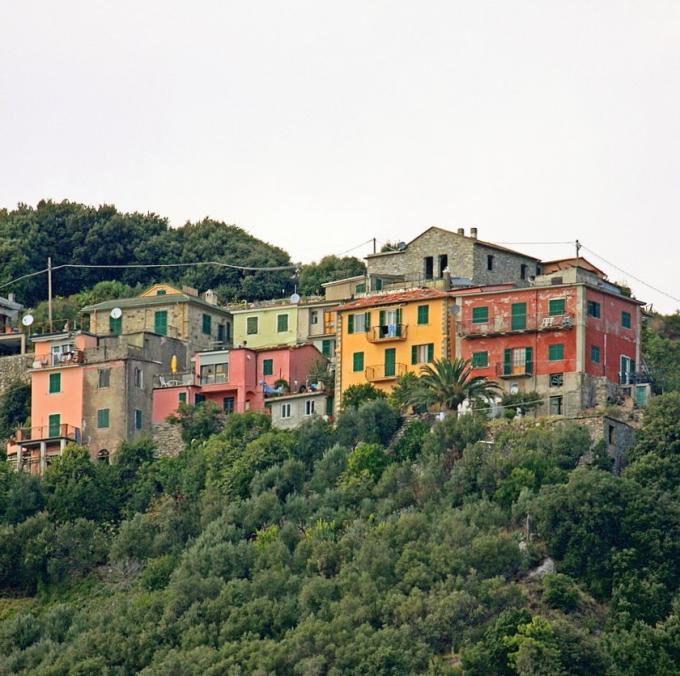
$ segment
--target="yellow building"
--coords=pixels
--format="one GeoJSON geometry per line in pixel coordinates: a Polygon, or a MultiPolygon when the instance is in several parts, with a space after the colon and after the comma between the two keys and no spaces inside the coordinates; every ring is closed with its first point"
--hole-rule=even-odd
{"type": "Polygon", "coordinates": [[[336,410],[341,403],[343,392],[352,385],[368,382],[389,393],[398,377],[410,371],[418,373],[424,364],[449,355],[448,328],[448,294],[437,289],[426,288],[368,296],[338,307],[337,357],[339,365],[336,371],[336,410]]]}

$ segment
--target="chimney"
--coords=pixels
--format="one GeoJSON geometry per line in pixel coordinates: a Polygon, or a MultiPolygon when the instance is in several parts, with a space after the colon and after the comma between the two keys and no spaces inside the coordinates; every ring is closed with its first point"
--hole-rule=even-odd
{"type": "Polygon", "coordinates": [[[477,239],[478,233],[478,229],[475,227],[471,227],[470,230],[470,237],[474,239],[477,239]]]}
{"type": "Polygon", "coordinates": [[[458,228],[457,230],[457,234],[463,236],[464,236],[464,228],[458,228]]]}

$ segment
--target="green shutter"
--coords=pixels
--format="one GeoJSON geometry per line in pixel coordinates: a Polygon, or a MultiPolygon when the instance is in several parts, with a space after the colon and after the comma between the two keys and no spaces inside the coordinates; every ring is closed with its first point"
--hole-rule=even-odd
{"type": "Polygon", "coordinates": [[[273,374],[273,359],[266,359],[264,360],[263,361],[263,375],[268,376],[274,375],[273,374]]]}
{"type": "Polygon", "coordinates": [[[48,416],[48,433],[49,437],[55,437],[60,436],[61,432],[61,418],[60,414],[52,414],[48,416]]]}
{"type": "Polygon", "coordinates": [[[503,371],[504,375],[512,375],[512,349],[504,349],[504,367],[503,371]]]}
{"type": "Polygon", "coordinates": [[[49,378],[49,394],[61,392],[61,373],[50,373],[49,378]]]}
{"type": "Polygon", "coordinates": [[[135,409],[134,415],[135,423],[135,429],[139,430],[142,429],[143,425],[143,414],[141,410],[139,409],[135,409]]]}
{"type": "Polygon", "coordinates": [[[155,333],[162,335],[167,335],[167,311],[163,310],[164,311],[156,311],[154,315],[154,327],[155,333]]]}
{"type": "Polygon", "coordinates": [[[475,352],[472,356],[472,366],[476,368],[484,368],[488,366],[488,352],[475,352]]]}
{"type": "Polygon", "coordinates": [[[101,409],[97,411],[97,427],[101,429],[102,428],[108,428],[110,423],[109,409],[101,409]]]}
{"type": "Polygon", "coordinates": [[[399,307],[396,311],[396,321],[397,325],[401,325],[402,323],[402,309],[400,308],[399,307]]]}
{"type": "Polygon", "coordinates": [[[591,345],[591,359],[593,363],[599,363],[601,358],[600,347],[598,346],[593,345],[592,347],[591,345]]]}
{"type": "Polygon", "coordinates": [[[632,326],[632,320],[631,313],[624,311],[623,310],[621,317],[622,326],[625,328],[631,328],[632,326]]]}
{"type": "Polygon", "coordinates": [[[417,323],[420,325],[427,325],[429,322],[429,305],[422,305],[418,306],[417,317],[417,323]]]}
{"type": "Polygon", "coordinates": [[[413,345],[411,349],[411,363],[414,365],[418,364],[418,346],[414,345],[413,345]]]}
{"type": "Polygon", "coordinates": [[[348,334],[353,334],[354,332],[354,317],[352,314],[348,315],[348,334]]]}
{"type": "Polygon", "coordinates": [[[277,332],[288,332],[288,314],[282,314],[277,316],[277,332]]]}
{"type": "Polygon", "coordinates": [[[526,329],[527,309],[526,303],[514,303],[511,307],[511,330],[522,330],[526,329]]]}
{"type": "Polygon", "coordinates": [[[353,372],[360,372],[364,370],[364,352],[354,352],[353,355],[353,372]]]}
{"type": "Polygon", "coordinates": [[[551,299],[549,302],[549,315],[554,316],[564,315],[565,313],[566,302],[565,299],[551,299]]]}
{"type": "Polygon", "coordinates": [[[556,361],[564,359],[564,344],[555,344],[549,345],[548,352],[548,357],[550,361],[556,361]]]}
{"type": "Polygon", "coordinates": [[[434,358],[434,345],[435,344],[431,343],[427,345],[427,360],[429,363],[433,362],[434,358]]]}
{"type": "Polygon", "coordinates": [[[327,357],[330,358],[332,353],[332,341],[328,339],[324,339],[322,342],[322,354],[327,357]]]}
{"type": "Polygon", "coordinates": [[[180,404],[185,403],[187,403],[187,394],[186,392],[183,392],[179,393],[179,402],[180,404]]]}
{"type": "Polygon", "coordinates": [[[384,373],[385,377],[390,377],[395,375],[396,371],[396,348],[389,348],[385,350],[384,373]]]}
{"type": "Polygon", "coordinates": [[[479,307],[472,308],[472,323],[488,323],[489,310],[488,306],[483,306],[479,307]]]}
{"type": "Polygon", "coordinates": [[[371,321],[371,313],[366,311],[365,316],[365,330],[367,333],[370,329],[371,321]]]}
{"type": "Polygon", "coordinates": [[[380,310],[379,315],[379,325],[382,326],[380,327],[385,326],[385,312],[384,310],[380,310]]]}
{"type": "Polygon", "coordinates": [[[533,348],[527,346],[525,354],[525,373],[531,375],[533,372],[533,348]]]}
{"type": "Polygon", "coordinates": [[[211,316],[207,314],[202,314],[202,332],[207,335],[211,335],[212,331],[211,324],[211,320],[212,320],[211,316]]]}
{"type": "Polygon", "coordinates": [[[114,318],[110,316],[109,319],[109,330],[111,334],[116,335],[121,335],[122,331],[122,317],[114,318]]]}

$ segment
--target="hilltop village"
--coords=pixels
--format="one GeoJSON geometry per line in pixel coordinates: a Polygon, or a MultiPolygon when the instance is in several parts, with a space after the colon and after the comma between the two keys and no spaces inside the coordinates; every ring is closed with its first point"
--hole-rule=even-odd
{"type": "Polygon", "coordinates": [[[65,325],[43,333],[33,331],[17,298],[0,298],[0,373],[23,366],[31,375],[31,426],[18,429],[7,444],[7,458],[16,467],[40,475],[71,441],[88,447],[91,458],[107,462],[121,443],[151,434],[169,454],[182,447],[177,428],[167,421],[184,404],[215,402],[224,413],[252,411],[268,412],[274,428],[294,428],[315,415],[331,419],[338,414],[344,394],[349,387],[368,383],[388,394],[406,374],[419,374],[422,367],[442,358],[469,360],[474,374],[498,382],[501,396],[531,393],[536,397],[534,415],[573,417],[586,410],[626,401],[632,406],[646,405],[651,389],[641,355],[641,303],[628,290],[609,281],[604,272],[582,257],[544,261],[478,238],[477,229],[450,231],[432,226],[409,242],[366,257],[366,274],[323,284],[324,295],[312,297],[293,296],[254,303],[219,305],[215,292],[157,282],[139,295],[82,306],[83,329],[65,325]]]}

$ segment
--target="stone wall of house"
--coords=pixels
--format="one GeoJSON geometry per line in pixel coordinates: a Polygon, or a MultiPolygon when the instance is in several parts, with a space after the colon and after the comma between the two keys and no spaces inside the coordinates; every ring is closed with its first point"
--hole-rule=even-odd
{"type": "Polygon", "coordinates": [[[184,447],[184,443],[181,437],[181,429],[179,425],[174,425],[167,422],[162,422],[158,423],[154,423],[152,429],[152,437],[156,447],[158,456],[177,456],[184,447]]]}
{"type": "Polygon", "coordinates": [[[471,278],[478,284],[492,284],[502,282],[528,282],[528,277],[537,275],[537,262],[533,259],[522,255],[485,246],[478,242],[474,249],[474,268],[471,278]],[[488,255],[493,256],[493,270],[488,270],[488,255]],[[524,279],[522,279],[522,265],[526,265],[524,279]]]}
{"type": "Polygon", "coordinates": [[[33,354],[25,354],[23,355],[12,355],[0,357],[0,397],[5,393],[12,383],[18,380],[26,383],[30,383],[31,378],[29,370],[33,360],[33,354]]]}

